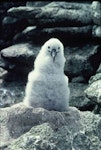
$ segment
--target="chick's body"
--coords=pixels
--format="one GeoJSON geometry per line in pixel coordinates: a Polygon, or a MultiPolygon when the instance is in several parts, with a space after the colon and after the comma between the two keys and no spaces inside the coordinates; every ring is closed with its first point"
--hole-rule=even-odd
{"type": "Polygon", "coordinates": [[[37,107],[41,107],[50,110],[64,111],[68,109],[69,105],[69,97],[70,93],[68,85],[68,78],[64,73],[64,67],[65,61],[63,44],[57,39],[55,38],[51,38],[53,39],[48,40],[42,47],[34,63],[34,69],[33,71],[29,73],[28,80],[28,82],[26,86],[26,92],[25,90],[26,95],[25,96],[24,103],[28,106],[37,107]]]}

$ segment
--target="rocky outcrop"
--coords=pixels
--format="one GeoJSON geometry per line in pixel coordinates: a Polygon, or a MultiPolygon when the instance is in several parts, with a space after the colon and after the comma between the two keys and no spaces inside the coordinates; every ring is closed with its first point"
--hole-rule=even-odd
{"type": "Polygon", "coordinates": [[[3,68],[9,71],[13,71],[19,74],[19,73],[24,72],[22,73],[27,73],[32,70],[34,62],[36,56],[39,51],[39,48],[38,47],[34,47],[32,44],[25,43],[21,43],[23,44],[16,44],[7,48],[6,48],[1,51],[2,63],[1,62],[0,66],[3,68]]]}
{"type": "Polygon", "coordinates": [[[84,111],[89,110],[93,111],[92,110],[94,109],[95,105],[95,103],[89,100],[85,95],[84,91],[87,89],[88,85],[88,84],[83,83],[71,82],[69,85],[71,94],[70,95],[70,100],[69,104],[70,106],[74,106],[80,110],[84,111]]]}
{"type": "Polygon", "coordinates": [[[65,71],[67,71],[67,74],[71,77],[83,76],[84,77],[87,79],[89,79],[89,77],[96,73],[96,71],[100,63],[101,59],[101,55],[100,52],[101,54],[100,48],[99,46],[89,45],[84,45],[86,46],[72,47],[66,47],[65,52],[66,60],[65,71]]]}
{"type": "Polygon", "coordinates": [[[101,73],[96,74],[95,76],[91,77],[90,81],[89,82],[89,86],[85,91],[87,97],[93,102],[95,102],[96,106],[94,111],[97,113],[101,113],[101,73]]]}
{"type": "Polygon", "coordinates": [[[40,108],[36,108],[28,107],[30,108],[25,107],[22,103],[18,104],[13,106],[13,107],[2,109],[0,110],[1,116],[1,135],[3,135],[3,137],[1,143],[1,148],[13,150],[14,149],[30,149],[30,150],[34,148],[39,149],[60,149],[62,150],[74,148],[75,150],[78,149],[82,148],[84,150],[89,149],[93,150],[98,150],[101,146],[100,142],[101,138],[99,131],[101,130],[101,118],[97,115],[92,114],[94,113],[88,112],[81,112],[76,109],[76,108],[72,107],[71,106],[67,112],[65,112],[47,111],[47,110],[40,108]]]}
{"type": "Polygon", "coordinates": [[[0,130],[1,132],[2,130],[1,135],[3,134],[3,138],[1,139],[4,144],[4,145],[17,138],[23,134],[27,132],[34,126],[39,125],[43,123],[49,122],[51,126],[52,126],[54,130],[56,130],[64,125],[68,125],[69,130],[73,130],[73,132],[75,132],[79,130],[80,126],[80,116],[77,109],[75,108],[71,108],[66,112],[62,112],[62,113],[55,111],[49,111],[42,108],[33,108],[31,107],[27,108],[22,102],[11,107],[0,109],[1,115],[1,123],[0,127],[3,128],[0,130]],[[75,119],[76,117],[76,121],[75,119]]]}

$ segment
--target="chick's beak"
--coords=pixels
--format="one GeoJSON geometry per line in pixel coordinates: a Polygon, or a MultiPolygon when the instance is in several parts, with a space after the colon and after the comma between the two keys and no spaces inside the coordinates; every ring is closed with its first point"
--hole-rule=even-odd
{"type": "Polygon", "coordinates": [[[54,62],[55,60],[55,56],[56,58],[57,53],[56,49],[52,49],[51,54],[51,55],[53,59],[54,62]]]}

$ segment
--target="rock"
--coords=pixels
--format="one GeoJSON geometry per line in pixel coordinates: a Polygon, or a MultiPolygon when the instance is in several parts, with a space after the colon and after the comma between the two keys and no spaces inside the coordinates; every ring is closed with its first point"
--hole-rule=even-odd
{"type": "Polygon", "coordinates": [[[28,1],[27,3],[26,1],[26,6],[29,7],[41,7],[46,5],[51,2],[49,1],[39,1],[31,2],[33,1],[28,1]]]}
{"type": "Polygon", "coordinates": [[[4,70],[5,69],[0,68],[0,84],[2,84],[3,80],[3,75],[4,75],[8,72],[4,70]]]}
{"type": "Polygon", "coordinates": [[[51,124],[45,123],[43,124],[32,128],[29,133],[26,134],[26,136],[23,136],[17,140],[12,145],[7,148],[10,148],[12,150],[16,149],[17,150],[20,148],[22,150],[24,148],[26,150],[27,148],[31,150],[33,150],[33,148],[37,150],[41,149],[44,150],[57,150],[59,149],[64,150],[66,149],[71,150],[72,146],[71,141],[71,137],[70,132],[67,127],[64,126],[59,129],[57,130],[59,131],[54,131],[50,125],[51,124]],[[31,135],[34,134],[34,137],[31,135]],[[19,144],[16,143],[20,142],[19,143],[19,144]],[[37,132],[38,131],[40,132],[37,132]]]}
{"type": "Polygon", "coordinates": [[[96,74],[93,78],[92,76],[89,82],[90,83],[89,86],[85,91],[85,93],[87,97],[88,98],[93,102],[95,102],[96,106],[95,112],[99,113],[101,110],[101,73],[96,74]]]}
{"type": "Polygon", "coordinates": [[[10,150],[19,150],[17,149],[25,150],[29,149],[32,150],[33,148],[37,150],[41,149],[46,150],[57,150],[59,149],[64,150],[68,149],[69,150],[73,149],[78,150],[78,149],[83,150],[97,150],[101,148],[101,138],[100,134],[101,128],[101,118],[99,115],[95,115],[91,112],[81,112],[76,109],[77,108],[70,107],[70,109],[66,112],[49,111],[41,108],[34,108],[30,107],[28,108],[26,107],[21,103],[11,107],[3,109],[0,109],[0,113],[2,114],[1,119],[1,136],[3,133],[3,137],[1,143],[1,148],[5,147],[5,149],[10,150]]]}
{"type": "Polygon", "coordinates": [[[99,13],[95,12],[93,18],[94,16],[94,23],[98,25],[101,25],[101,18],[100,14],[101,12],[99,13]]]}
{"type": "Polygon", "coordinates": [[[62,2],[52,2],[45,6],[41,7],[14,7],[8,10],[8,15],[13,16],[19,18],[28,19],[30,24],[33,25],[35,25],[43,27],[64,26],[79,26],[88,25],[92,23],[92,19],[91,14],[90,4],[74,3],[62,2]]]}
{"type": "Polygon", "coordinates": [[[90,150],[91,145],[91,141],[90,138],[89,138],[83,133],[77,133],[77,136],[76,134],[73,140],[73,146],[75,150],[79,150],[77,149],[83,150],[87,150],[85,149],[90,150]]]}
{"type": "Polygon", "coordinates": [[[26,20],[22,19],[18,19],[13,17],[8,16],[4,17],[4,18],[2,22],[2,29],[3,35],[2,33],[2,38],[6,40],[12,40],[15,35],[16,34],[22,31],[28,24],[28,22],[26,20]]]}
{"type": "Polygon", "coordinates": [[[11,105],[11,103],[12,105],[14,101],[13,98],[14,97],[13,93],[5,89],[1,88],[0,91],[0,107],[6,107],[11,105]]]}
{"type": "Polygon", "coordinates": [[[6,24],[11,24],[9,25],[16,23],[18,19],[17,18],[13,18],[13,17],[8,16],[4,18],[2,23],[5,25],[6,24]]]}
{"type": "Polygon", "coordinates": [[[6,108],[2,108],[0,109],[1,117],[1,126],[0,124],[1,130],[1,136],[3,133],[3,138],[0,140],[2,140],[0,144],[4,145],[7,144],[13,140],[17,138],[23,134],[27,132],[34,126],[39,125],[43,123],[49,123],[55,131],[56,129],[63,127],[61,126],[67,125],[70,132],[74,133],[80,130],[81,126],[79,125],[81,124],[80,122],[79,113],[77,109],[72,107],[66,112],[49,111],[42,108],[39,108],[25,107],[23,103],[19,103],[19,104],[14,105],[11,107],[6,108]]]}
{"type": "Polygon", "coordinates": [[[1,68],[0,69],[0,76],[1,78],[1,74],[5,72],[5,70],[1,68]]]}
{"type": "Polygon", "coordinates": [[[80,76],[72,78],[71,82],[74,83],[86,83],[86,81],[84,77],[83,76],[80,76]]]}
{"type": "Polygon", "coordinates": [[[5,2],[2,1],[0,4],[0,25],[3,19],[7,14],[7,10],[11,8],[12,7],[24,6],[25,4],[25,2],[16,2],[18,3],[14,2],[10,2],[12,1],[8,2],[7,1],[5,2]]]}
{"type": "Polygon", "coordinates": [[[34,60],[39,50],[39,47],[35,48],[37,47],[33,47],[33,45],[28,43],[19,43],[21,44],[16,44],[7,48],[3,49],[1,52],[1,56],[3,64],[1,64],[1,67],[9,71],[13,71],[19,74],[20,73],[25,73],[25,74],[32,70],[33,66],[34,60]]]}
{"type": "Polygon", "coordinates": [[[94,73],[95,75],[96,70],[97,70],[101,60],[100,55],[101,57],[101,54],[100,47],[96,45],[88,45],[90,44],[86,45],[82,46],[82,45],[78,47],[74,46],[76,47],[65,47],[65,53],[66,61],[65,68],[65,72],[69,77],[70,78],[76,77],[79,76],[83,76],[87,81],[94,73]]]}
{"type": "Polygon", "coordinates": [[[101,39],[101,26],[93,26],[92,32],[93,36],[101,39]]]}
{"type": "Polygon", "coordinates": [[[69,83],[70,91],[71,95],[70,96],[70,100],[69,105],[72,106],[76,107],[80,110],[88,110],[89,107],[89,110],[93,108],[94,108],[95,104],[92,102],[87,98],[85,98],[85,93],[83,92],[87,89],[88,85],[89,84],[77,83],[69,83]]]}
{"type": "Polygon", "coordinates": [[[67,45],[68,44],[72,43],[73,46],[73,44],[78,42],[78,44],[80,39],[82,44],[83,43],[86,41],[89,41],[89,38],[92,38],[92,26],[76,27],[62,27],[46,28],[40,29],[35,26],[30,26],[28,27],[24,30],[21,32],[20,36],[19,36],[13,41],[20,41],[21,36],[26,38],[24,38],[24,40],[26,39],[30,41],[34,41],[34,43],[41,44],[39,43],[43,43],[48,39],[54,37],[59,38],[63,43],[67,45]],[[67,40],[68,39],[70,40],[67,40]]]}
{"type": "Polygon", "coordinates": [[[94,23],[98,25],[101,25],[101,2],[97,1],[93,1],[91,6],[92,10],[93,20],[94,23]]]}
{"type": "Polygon", "coordinates": [[[99,67],[96,73],[101,73],[101,62],[99,66],[99,67]]]}
{"type": "MultiPolygon", "coordinates": [[[[64,126],[57,131],[54,131],[50,125],[51,124],[46,123],[44,124],[43,124],[34,128],[32,128],[28,134],[25,135],[27,136],[23,136],[17,140],[10,146],[8,148],[12,149],[11,150],[15,149],[18,150],[19,148],[23,149],[24,146],[25,149],[29,148],[31,150],[34,148],[37,150],[39,149],[48,150],[56,150],[60,149],[63,150],[67,149],[70,150],[74,147],[76,146],[74,146],[72,145],[72,141],[71,139],[72,137],[69,130],[67,129],[69,128],[64,126]],[[36,135],[33,138],[32,134],[36,135]],[[37,129],[40,132],[38,133],[37,134],[37,129]],[[18,143],[20,144],[17,144],[18,143]],[[24,144],[21,144],[22,143],[24,144]]],[[[83,143],[87,144],[87,138],[85,135],[85,141],[86,142],[82,141],[81,147],[85,144],[83,143]]],[[[73,144],[77,144],[77,143],[74,138],[73,144]]],[[[77,146],[75,147],[77,148],[77,146]]]]}
{"type": "MultiPolygon", "coordinates": [[[[41,43],[39,42],[41,37],[37,36],[40,34],[36,35],[38,34],[34,34],[33,36],[29,33],[37,28],[36,27],[36,26],[29,26],[22,31],[22,32],[15,34],[14,39],[13,37],[13,41],[16,45],[16,43],[24,42],[28,43],[26,42],[32,41],[35,45],[37,42],[37,44],[41,43]],[[30,36],[29,37],[29,35],[30,35],[30,36]]],[[[35,33],[35,32],[34,31],[34,33],[35,33]]],[[[38,33],[39,33],[39,32],[38,31],[38,33]]]]}
{"type": "MultiPolygon", "coordinates": [[[[20,81],[16,79],[16,83],[15,81],[6,82],[5,79],[0,79],[2,82],[0,84],[0,108],[9,107],[17,103],[22,102],[23,97],[24,99],[25,93],[25,84],[24,82],[20,80],[20,81]]],[[[11,78],[13,76],[12,74],[11,78]]]]}
{"type": "Polygon", "coordinates": [[[101,73],[97,73],[99,74],[95,74],[93,77],[92,75],[89,81],[90,86],[92,83],[98,81],[96,80],[101,80],[101,73]]]}
{"type": "MultiPolygon", "coordinates": [[[[31,30],[32,31],[36,29],[36,26],[29,26],[23,30],[22,33],[27,34],[25,33],[30,34],[31,30]]],[[[35,32],[36,31],[34,31],[34,32],[35,32]]]]}
{"type": "MultiPolygon", "coordinates": [[[[84,130],[83,131],[87,137],[87,142],[88,143],[84,142],[85,144],[83,145],[85,149],[86,150],[86,148],[85,148],[88,144],[89,143],[88,149],[93,150],[99,150],[101,149],[101,145],[100,136],[99,137],[100,131],[98,134],[99,129],[101,130],[101,126],[99,127],[99,126],[101,122],[101,117],[98,115],[93,114],[92,112],[86,111],[85,112],[81,112],[80,114],[81,118],[81,120],[83,127],[84,130]]],[[[79,145],[79,143],[76,144],[79,145]]],[[[82,141],[83,143],[83,138],[82,141]]]]}
{"type": "MultiPolygon", "coordinates": [[[[87,97],[93,101],[98,102],[96,103],[101,103],[100,97],[101,95],[101,79],[98,79],[100,80],[94,79],[96,80],[92,83],[90,85],[86,90],[85,92],[87,95],[87,97]]],[[[100,78],[101,78],[101,74],[100,73],[100,78]]]]}
{"type": "Polygon", "coordinates": [[[15,72],[15,77],[13,73],[14,72],[9,72],[9,73],[4,69],[0,68],[0,108],[8,107],[15,104],[16,103],[17,103],[21,102],[24,97],[25,87],[27,76],[25,80],[25,76],[21,76],[20,72],[17,73],[19,74],[18,76],[15,72]]]}

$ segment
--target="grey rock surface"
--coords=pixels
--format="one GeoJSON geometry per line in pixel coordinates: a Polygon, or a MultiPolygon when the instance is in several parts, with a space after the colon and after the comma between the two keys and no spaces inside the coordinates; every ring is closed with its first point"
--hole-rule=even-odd
{"type": "Polygon", "coordinates": [[[75,150],[79,150],[77,149],[84,150],[88,149],[91,150],[99,150],[101,147],[101,137],[99,132],[101,129],[101,117],[90,112],[82,112],[78,111],[75,107],[70,107],[70,109],[66,112],[47,111],[47,110],[40,108],[35,109],[37,108],[28,107],[30,108],[25,107],[22,103],[18,104],[13,106],[14,107],[9,107],[4,109],[0,109],[1,117],[1,135],[3,135],[3,137],[1,143],[1,148],[5,147],[5,150],[15,150],[21,149],[21,150],[25,149],[25,150],[29,149],[31,150],[34,148],[38,150],[40,149],[55,150],[61,149],[62,150],[71,150],[72,148],[75,150]]]}
{"type": "Polygon", "coordinates": [[[74,83],[86,83],[86,81],[84,77],[82,76],[79,76],[72,78],[71,82],[74,83]]]}
{"type": "Polygon", "coordinates": [[[64,125],[68,125],[68,129],[73,133],[77,132],[81,128],[80,123],[80,117],[79,113],[77,109],[73,107],[69,107],[71,108],[66,112],[49,111],[44,109],[40,108],[25,107],[23,103],[19,103],[19,104],[14,105],[11,107],[6,108],[2,108],[0,109],[1,119],[1,126],[0,124],[1,130],[1,144],[4,145],[17,138],[23,134],[27,132],[34,126],[39,125],[43,123],[49,123],[55,131],[56,130],[64,125]],[[3,134],[3,138],[2,136],[3,134]]]}
{"type": "Polygon", "coordinates": [[[101,26],[95,26],[97,25],[93,26],[93,28],[92,32],[93,36],[98,38],[101,39],[101,26]]]}
{"type": "Polygon", "coordinates": [[[91,79],[89,87],[86,89],[85,93],[87,94],[88,98],[89,98],[93,101],[98,102],[96,103],[101,103],[101,73],[100,73],[95,76],[97,77],[95,77],[92,79],[91,79]]]}
{"type": "MultiPolygon", "coordinates": [[[[99,130],[99,126],[101,122],[100,118],[101,120],[101,117],[98,115],[96,115],[91,112],[87,111],[79,113],[81,114],[81,120],[84,130],[86,136],[91,138],[89,139],[87,139],[87,143],[89,143],[88,149],[95,150],[93,149],[97,150],[100,150],[101,148],[101,144],[100,139],[101,141],[99,134],[100,134],[99,130]]],[[[79,143],[76,144],[79,145],[79,143]]],[[[87,145],[86,143],[85,146],[87,145]]],[[[87,149],[86,147],[85,150],[87,149]]]]}
{"type": "Polygon", "coordinates": [[[12,81],[14,82],[9,81],[11,82],[4,82],[4,81],[1,77],[0,82],[1,80],[0,87],[0,108],[2,108],[9,107],[17,103],[22,102],[23,99],[25,94],[25,84],[22,82],[18,80],[17,82],[12,81]]]}
{"type": "Polygon", "coordinates": [[[51,2],[49,1],[37,1],[31,2],[33,1],[28,1],[27,3],[26,1],[26,6],[31,7],[41,7],[46,5],[51,2]]]}
{"type": "Polygon", "coordinates": [[[101,2],[99,1],[93,1],[91,6],[92,10],[93,18],[93,22],[98,25],[101,25],[101,2]]]}
{"type": "Polygon", "coordinates": [[[90,86],[92,83],[98,81],[96,80],[101,80],[101,73],[99,73],[95,74],[93,77],[92,75],[89,81],[90,86]]]}
{"type": "Polygon", "coordinates": [[[16,44],[7,48],[3,49],[1,52],[1,58],[2,60],[0,66],[5,69],[9,71],[15,70],[13,71],[20,73],[22,72],[25,73],[23,72],[27,73],[32,70],[34,61],[37,54],[39,50],[39,48],[33,47],[33,45],[26,43],[19,43],[21,44],[16,44]]]}
{"type": "Polygon", "coordinates": [[[93,102],[95,102],[96,105],[95,112],[100,113],[101,113],[100,110],[101,112],[101,73],[96,74],[95,76],[91,77],[90,82],[89,80],[89,85],[87,89],[85,91],[86,96],[93,102]]]}
{"type": "Polygon", "coordinates": [[[101,54],[100,54],[101,52],[99,46],[89,45],[90,44],[82,46],[76,47],[66,47],[65,50],[66,61],[65,68],[66,74],[68,74],[68,76],[76,77],[77,76],[82,76],[89,79],[89,77],[93,75],[94,73],[95,75],[96,70],[97,70],[101,60],[100,61],[101,57],[100,59],[101,54]]]}
{"type": "Polygon", "coordinates": [[[89,84],[77,83],[71,83],[69,84],[70,90],[70,94],[71,92],[70,97],[70,103],[69,101],[70,106],[72,106],[76,107],[81,110],[86,109],[84,108],[90,107],[91,104],[92,106],[92,103],[89,99],[85,97],[85,95],[84,91],[87,89],[88,85],[89,84]]]}
{"type": "Polygon", "coordinates": [[[8,10],[8,15],[21,18],[25,19],[24,18],[28,19],[31,24],[41,26],[43,27],[48,26],[53,26],[54,23],[54,26],[70,26],[74,25],[78,26],[83,25],[87,25],[92,23],[91,11],[89,3],[84,5],[79,3],[80,4],[75,3],[61,2],[52,2],[45,6],[41,7],[28,7],[23,6],[23,7],[14,7],[8,10]],[[77,10],[79,11],[76,11],[77,10]],[[23,15],[20,15],[21,14],[23,15]]]}

